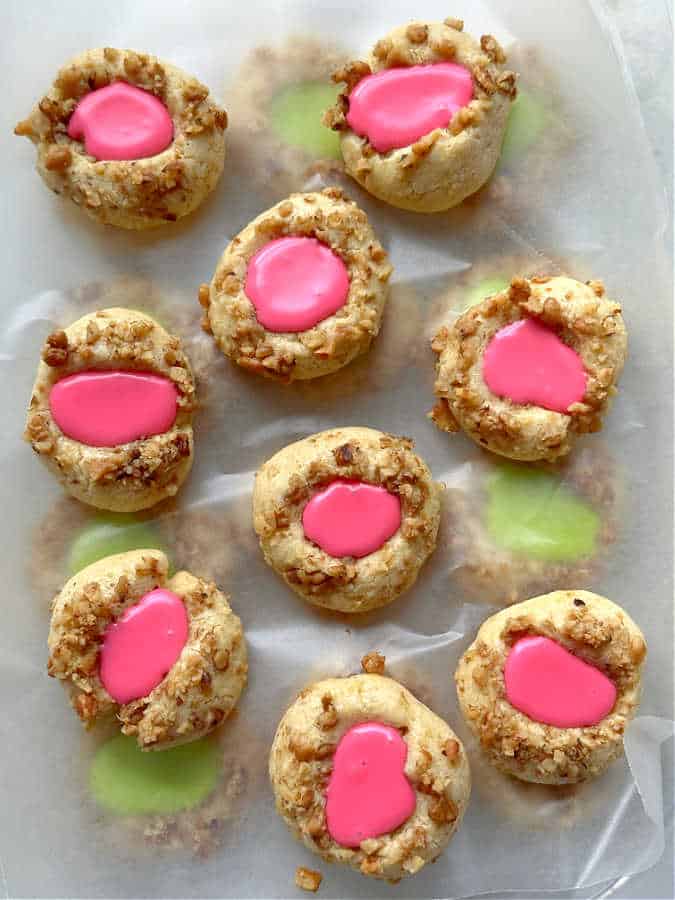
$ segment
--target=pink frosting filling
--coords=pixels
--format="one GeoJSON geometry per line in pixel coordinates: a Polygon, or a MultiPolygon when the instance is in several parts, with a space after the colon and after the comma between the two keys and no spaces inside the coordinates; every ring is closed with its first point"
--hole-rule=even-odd
{"type": "Polygon", "coordinates": [[[361,841],[391,832],[405,822],[414,811],[416,803],[415,793],[404,772],[408,746],[395,728],[376,722],[367,722],[351,727],[339,742],[334,755],[332,772],[326,793],[326,820],[329,833],[338,844],[347,847],[357,847],[361,841]]]}
{"type": "Polygon", "coordinates": [[[115,446],[167,431],[174,423],[177,412],[177,391],[175,385],[167,378],[146,372],[110,370],[80,372],[63,378],[52,387],[49,398],[51,413],[57,425],[66,436],[81,443],[96,447],[115,446]]]}
{"type": "Polygon", "coordinates": [[[399,498],[380,486],[350,480],[336,479],[330,485],[313,496],[304,509],[302,519],[305,536],[333,557],[363,557],[378,550],[398,529],[401,523],[401,508],[399,498]]]}
{"type": "Polygon", "coordinates": [[[167,109],[159,99],[149,92],[123,82],[116,82],[87,94],[79,101],[68,125],[68,135],[75,140],[83,140],[87,153],[99,160],[132,160],[154,156],[167,148],[173,140],[173,124],[167,109]]]}
{"type": "Polygon", "coordinates": [[[117,703],[126,703],[148,695],[165,677],[180,655],[188,636],[188,618],[184,603],[176,594],[164,589],[157,589],[148,593],[136,604],[126,610],[119,620],[110,624],[105,632],[100,656],[100,678],[107,691],[117,703]]]}
{"type": "Polygon", "coordinates": [[[365,77],[358,83],[349,96],[349,108],[346,118],[352,130],[369,141],[379,153],[410,145],[433,130],[446,127],[455,113],[470,102],[473,96],[473,81],[469,69],[455,63],[436,63],[436,64],[387,69],[365,77]]]}
{"type": "Polygon", "coordinates": [[[487,346],[483,362],[483,378],[489,389],[498,396],[508,398],[518,404],[532,404],[565,414],[571,405],[582,400],[586,390],[586,376],[581,358],[575,351],[562,342],[556,333],[534,318],[525,318],[500,329],[487,346]]]}
{"type": "Polygon", "coordinates": [[[539,635],[519,639],[508,654],[504,670],[506,696],[511,705],[535,721],[561,728],[576,728],[596,725],[612,710],[616,699],[616,688],[613,682],[598,669],[575,656],[553,640],[539,635]]]}
{"type": "Polygon", "coordinates": [[[271,332],[300,332],[309,329],[341,308],[346,302],[350,284],[347,270],[342,260],[328,247],[314,237],[281,237],[268,243],[252,257],[247,268],[245,292],[255,307],[257,320],[271,332]]]}

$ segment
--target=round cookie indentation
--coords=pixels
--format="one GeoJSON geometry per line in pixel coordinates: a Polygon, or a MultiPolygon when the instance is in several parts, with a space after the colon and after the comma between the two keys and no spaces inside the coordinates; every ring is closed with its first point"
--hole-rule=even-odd
{"type": "Polygon", "coordinates": [[[346,301],[350,283],[348,271],[343,261],[327,245],[312,237],[297,236],[279,238],[268,243],[255,253],[248,264],[244,291],[255,307],[257,320],[268,330],[276,333],[301,332],[313,327],[342,308],[346,301]]]}
{"type": "Polygon", "coordinates": [[[221,756],[217,743],[212,739],[204,739],[170,748],[161,753],[148,753],[140,749],[133,738],[119,733],[99,748],[90,767],[89,776],[90,789],[97,803],[114,813],[124,815],[169,814],[196,807],[212,793],[217,783],[221,765],[221,756]]]}
{"type": "Polygon", "coordinates": [[[486,384],[495,395],[507,398],[520,405],[533,404],[557,412],[566,413],[572,405],[581,401],[586,391],[586,377],[581,359],[575,351],[560,340],[553,330],[534,319],[522,319],[500,329],[491,340],[486,349],[483,362],[483,374],[486,384]]]}
{"type": "Polygon", "coordinates": [[[318,158],[339,160],[341,156],[338,135],[322,123],[322,111],[335,102],[338,91],[336,86],[319,82],[308,81],[288,84],[273,97],[270,106],[270,123],[277,136],[289,146],[296,147],[318,158]]]}
{"type": "Polygon", "coordinates": [[[504,669],[504,680],[507,699],[511,705],[536,722],[562,728],[580,728],[598,725],[610,712],[616,700],[616,688],[612,681],[597,668],[583,661],[550,638],[539,636],[528,636],[517,641],[508,654],[504,669]]]}
{"type": "Polygon", "coordinates": [[[595,555],[601,518],[596,511],[567,488],[560,478],[541,470],[524,468],[504,462],[488,481],[487,492],[486,525],[490,536],[499,547],[538,560],[553,562],[570,562],[595,555]]]}
{"type": "Polygon", "coordinates": [[[181,598],[168,590],[156,589],[147,594],[106,629],[103,638],[100,656],[100,675],[103,686],[117,703],[123,704],[148,695],[165,677],[180,655],[187,640],[189,624],[185,606],[181,598]]]}
{"type": "Polygon", "coordinates": [[[421,65],[383,70],[363,78],[349,95],[349,107],[346,120],[355,133],[368,139],[371,145],[380,153],[408,146],[438,128],[446,128],[454,114],[469,103],[473,96],[472,75],[466,67],[453,63],[438,63],[431,65],[421,65]]]}
{"type": "Polygon", "coordinates": [[[359,847],[362,841],[390,833],[407,821],[415,808],[415,793],[405,774],[405,767],[408,751],[407,746],[398,730],[378,722],[366,722],[350,728],[339,741],[333,759],[333,767],[326,794],[326,821],[329,834],[339,844],[345,847],[359,847]]]}
{"type": "Polygon", "coordinates": [[[67,131],[70,138],[84,141],[86,152],[97,160],[131,160],[152,157],[166,149],[173,140],[173,123],[166,106],[150,92],[120,81],[95,90],[85,95],[78,103],[70,119],[67,131]]]}
{"type": "Polygon", "coordinates": [[[175,385],[166,377],[145,372],[113,371],[85,371],[70,375],[57,381],[50,392],[49,403],[54,421],[67,437],[93,447],[112,447],[166,432],[172,427],[176,419],[178,394],[175,385]]]}
{"type": "Polygon", "coordinates": [[[362,558],[378,550],[399,529],[401,522],[401,504],[399,498],[381,486],[343,479],[336,479],[327,487],[315,494],[304,508],[302,519],[305,536],[319,546],[330,555],[337,558],[351,557],[362,558]]]}

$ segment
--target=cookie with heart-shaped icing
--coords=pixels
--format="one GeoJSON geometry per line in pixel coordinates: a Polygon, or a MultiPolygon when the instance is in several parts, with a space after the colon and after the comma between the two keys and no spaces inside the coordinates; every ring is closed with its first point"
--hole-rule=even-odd
{"type": "Polygon", "coordinates": [[[115,713],[125,734],[135,736],[142,750],[159,750],[204,736],[215,729],[232,711],[247,680],[247,656],[241,623],[215,585],[183,571],[169,578],[167,557],[159,550],[134,550],[97,561],[72,577],[54,599],[49,636],[48,673],[62,682],[70,694],[72,705],[85,726],[115,713]]]}
{"type": "Polygon", "coordinates": [[[376,673],[329,679],[308,686],[289,707],[278,726],[270,754],[269,771],[279,813],[299,840],[328,861],[344,863],[370,877],[396,880],[415,873],[442,853],[461,822],[470,794],[470,774],[467,756],[452,729],[399,683],[376,673]]]}
{"type": "Polygon", "coordinates": [[[314,605],[344,612],[364,612],[386,605],[414,584],[424,563],[435,548],[440,516],[440,485],[435,483],[425,462],[413,452],[412,441],[367,428],[349,427],[321,432],[287,446],[266,461],[256,475],[253,499],[253,521],[265,559],[295,592],[314,605]]]}
{"type": "Polygon", "coordinates": [[[443,22],[409,24],[397,27],[375,44],[367,61],[352,62],[333,73],[334,81],[347,84],[334,107],[326,111],[325,122],[340,133],[341,148],[347,172],[371,194],[398,208],[429,213],[450,209],[477,191],[488,180],[498,160],[511,102],[516,97],[516,75],[502,68],[507,56],[494,38],[485,34],[478,41],[465,32],[461,20],[447,19],[443,22]]]}
{"type": "Polygon", "coordinates": [[[637,710],[640,694],[641,670],[647,649],[641,630],[624,610],[604,597],[585,591],[557,591],[513,605],[486,620],[460,661],[455,676],[460,706],[467,722],[491,762],[500,769],[523,780],[547,784],[570,784],[587,780],[600,774],[622,752],[624,731],[637,710]]]}
{"type": "Polygon", "coordinates": [[[209,89],[179,69],[148,54],[108,47],[87,50],[62,67],[48,92],[14,131],[18,135],[28,137],[38,148],[38,172],[51,190],[68,198],[99,222],[129,229],[147,229],[173,222],[195,210],[214,188],[224,168],[227,113],[209,99],[209,89]]]}
{"type": "Polygon", "coordinates": [[[620,305],[607,297],[603,284],[595,280],[584,284],[566,276],[514,278],[509,287],[469,309],[449,327],[441,328],[431,345],[438,355],[435,392],[440,399],[430,416],[440,429],[451,432],[461,429],[479,445],[503,456],[522,461],[554,460],[568,453],[577,435],[599,430],[616,388],[626,355],[627,338],[620,305]]]}
{"type": "Polygon", "coordinates": [[[189,473],[193,458],[192,414],[195,406],[195,385],[190,365],[177,337],[169,334],[152,318],[132,310],[111,307],[86,316],[47,337],[29,403],[25,437],[70,494],[91,506],[117,512],[132,512],[145,509],[175,495],[189,473]]]}

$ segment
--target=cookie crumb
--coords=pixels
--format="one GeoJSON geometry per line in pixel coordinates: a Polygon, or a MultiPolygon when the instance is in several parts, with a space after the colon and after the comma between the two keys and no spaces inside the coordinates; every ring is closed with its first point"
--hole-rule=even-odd
{"type": "Polygon", "coordinates": [[[322,879],[322,873],[300,866],[296,868],[295,881],[296,886],[306,891],[315,893],[319,889],[322,879]]]}
{"type": "Polygon", "coordinates": [[[384,656],[376,651],[370,653],[361,658],[361,664],[363,671],[369,674],[374,674],[383,675],[385,670],[385,656],[384,656]]]}
{"type": "Polygon", "coordinates": [[[443,753],[450,762],[454,762],[458,757],[460,749],[459,743],[456,739],[452,738],[447,740],[444,746],[443,753]]]}
{"type": "Polygon", "coordinates": [[[209,284],[203,283],[199,286],[198,295],[198,300],[201,307],[208,310],[210,303],[210,289],[209,284]]]}

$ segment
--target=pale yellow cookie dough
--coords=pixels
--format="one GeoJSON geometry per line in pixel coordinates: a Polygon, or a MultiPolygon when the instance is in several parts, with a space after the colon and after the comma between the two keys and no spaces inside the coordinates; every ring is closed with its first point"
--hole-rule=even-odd
{"type": "Polygon", "coordinates": [[[89,50],[75,57],[61,69],[48,92],[36,105],[27,119],[16,125],[15,134],[28,137],[38,148],[37,170],[50,189],[70,199],[92,218],[100,222],[128,229],[146,229],[175,221],[196,209],[214,188],[223,170],[225,155],[226,112],[208,99],[209,90],[194,78],[174,66],[148,54],[108,47],[89,50]],[[115,81],[123,81],[152,93],[166,106],[174,126],[173,142],[156,156],[134,160],[97,160],[86,153],[83,143],[70,138],[67,133],[68,121],[78,102],[84,95],[115,81]]]}
{"type": "Polygon", "coordinates": [[[430,416],[438,427],[449,432],[463,431],[480,446],[502,456],[521,461],[554,460],[569,453],[575,438],[581,434],[600,430],[603,416],[611,402],[627,354],[627,335],[619,304],[609,299],[601,282],[591,281],[585,284],[565,276],[514,278],[509,287],[467,310],[452,326],[441,328],[431,344],[437,357],[435,392],[440,399],[430,416]],[[483,378],[482,363],[487,345],[501,328],[527,316],[535,317],[554,330],[580,357],[586,373],[586,392],[581,402],[572,404],[566,414],[531,404],[519,404],[491,393],[483,378]]]}
{"type": "Polygon", "coordinates": [[[480,628],[475,640],[462,657],[455,674],[458,697],[462,713],[490,762],[503,771],[525,781],[547,784],[567,784],[585,781],[598,775],[622,753],[624,730],[636,712],[640,695],[641,668],[646,654],[646,644],[641,631],[624,610],[604,597],[585,591],[556,591],[512,606],[487,619],[480,628]],[[561,728],[536,722],[512,706],[506,698],[503,671],[508,654],[515,641],[527,635],[541,635],[556,641],[572,653],[603,671],[616,684],[617,696],[613,710],[596,726],[561,728]]]}
{"type": "Polygon", "coordinates": [[[284,382],[315,378],[338,370],[367,350],[380,329],[392,268],[364,213],[337,188],[328,188],[318,193],[294,194],[261,214],[233,239],[223,253],[210,284],[200,286],[199,301],[205,309],[204,327],[212,332],[222,352],[248,371],[284,382]],[[305,331],[278,333],[266,330],[257,320],[254,305],[245,293],[246,270],[251,257],[268,242],[285,236],[312,236],[326,244],[345,264],[351,282],[346,301],[339,310],[305,331]]]}
{"type": "Polygon", "coordinates": [[[463,22],[447,18],[443,23],[415,23],[399,26],[374,45],[367,62],[359,61],[348,64],[333,74],[334,81],[347,83],[337,105],[326,113],[325,122],[340,132],[342,153],[347,172],[371,194],[394,206],[418,212],[432,213],[449,209],[477,191],[489,178],[498,160],[511,103],[516,95],[516,75],[502,68],[507,56],[491,35],[483,35],[479,42],[463,31],[463,22]],[[389,68],[446,62],[461,64],[472,72],[474,87],[473,100],[455,114],[446,128],[435,130],[423,136],[412,145],[382,153],[375,150],[368,140],[352,131],[346,119],[350,93],[363,77],[389,68]]]}
{"type": "Polygon", "coordinates": [[[330,678],[316,683],[303,690],[281,719],[270,753],[269,769],[277,810],[298,840],[328,861],[347,864],[365,875],[394,881],[417,872],[426,864],[438,858],[459,826],[469,799],[471,784],[469,765],[463,747],[450,727],[397,682],[381,675],[363,674],[342,678],[330,678]],[[416,807],[409,819],[389,834],[363,841],[358,849],[343,847],[331,838],[325,822],[325,788],[332,766],[332,757],[338,742],[352,726],[369,721],[376,721],[400,730],[408,749],[404,772],[416,793],[416,807]]]}
{"type": "Polygon", "coordinates": [[[363,427],[347,427],[321,432],[285,447],[264,463],[256,475],[253,497],[253,523],[266,561],[298,595],[315,605],[348,613],[364,612],[386,605],[414,584],[423,565],[435,548],[440,516],[440,485],[434,482],[427,466],[413,451],[413,441],[363,427]],[[360,558],[334,558],[305,537],[302,521],[303,508],[315,493],[337,478],[351,479],[383,486],[401,501],[401,528],[375,552],[360,558]]]}
{"type": "Polygon", "coordinates": [[[213,585],[187,572],[180,572],[168,579],[168,558],[159,550],[138,550],[105,558],[82,570],[69,580],[54,600],[49,637],[48,674],[61,680],[69,693],[73,707],[85,725],[115,712],[125,734],[135,736],[141,749],[158,750],[199,738],[215,729],[229,714],[237,702],[247,678],[247,653],[240,620],[231,610],[227,597],[213,585]],[[179,596],[185,604],[189,620],[188,639],[179,657],[164,679],[147,696],[120,706],[106,691],[99,677],[99,653],[106,628],[146,594],[157,588],[166,588],[179,596]]]}
{"type": "Polygon", "coordinates": [[[24,436],[69,493],[82,502],[101,509],[119,512],[133,512],[153,506],[164,499],[175,495],[190,471],[193,455],[192,413],[195,405],[195,387],[189,363],[178,338],[169,334],[149,316],[132,310],[111,308],[84,316],[63,330],[53,332],[46,340],[31,397],[24,436]],[[49,404],[49,393],[57,381],[77,371],[117,369],[146,371],[172,379],[178,393],[177,417],[172,427],[164,433],[114,447],[95,447],[83,444],[64,435],[53,420],[49,404]]]}

